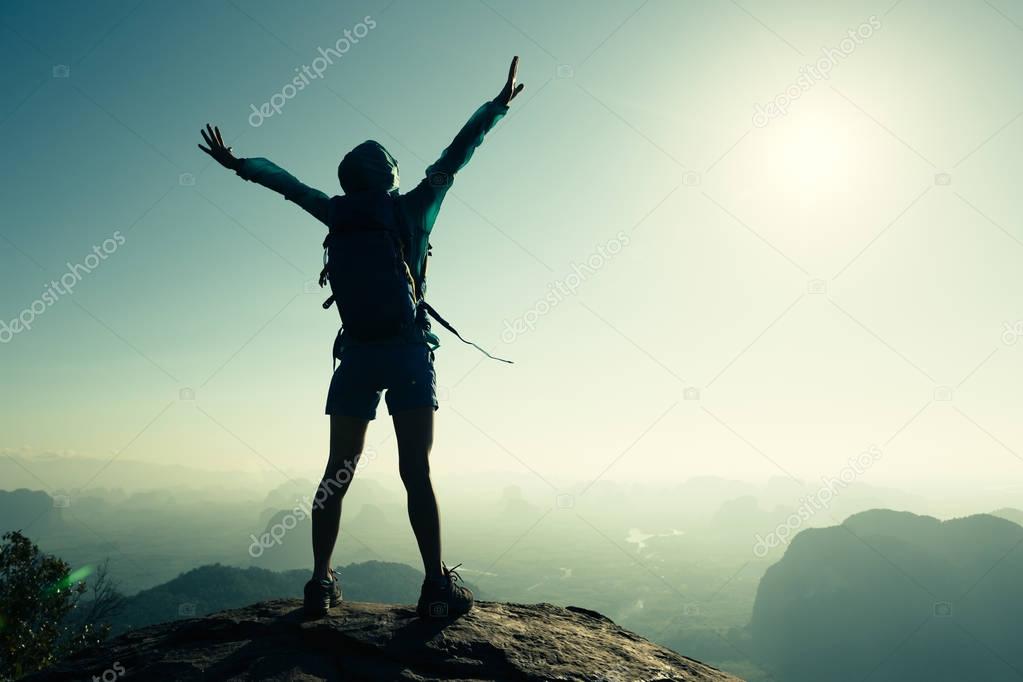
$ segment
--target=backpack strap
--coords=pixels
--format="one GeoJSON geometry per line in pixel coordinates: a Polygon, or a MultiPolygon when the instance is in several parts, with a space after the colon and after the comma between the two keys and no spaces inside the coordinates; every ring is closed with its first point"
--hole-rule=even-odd
{"type": "Polygon", "coordinates": [[[427,313],[435,320],[464,343],[474,346],[478,350],[486,356],[491,359],[510,364],[514,364],[513,361],[494,356],[475,343],[462,337],[458,331],[448,322],[428,303],[424,300],[420,300],[420,304],[427,313]]]}
{"type": "MultiPolygon", "coordinates": [[[[323,266],[319,274],[318,281],[320,288],[324,288],[328,280],[328,248],[333,233],[336,211],[336,203],[340,197],[335,197],[328,202],[328,232],[323,242],[323,266]]],[[[322,309],[328,310],[335,301],[333,293],[322,303],[322,309]]]]}
{"type": "Polygon", "coordinates": [[[395,236],[398,242],[399,254],[404,267],[406,276],[412,288],[414,302],[418,303],[423,296],[420,278],[415,275],[410,268],[406,252],[412,248],[412,231],[408,227],[403,219],[398,199],[392,196],[392,206],[395,236]]]}

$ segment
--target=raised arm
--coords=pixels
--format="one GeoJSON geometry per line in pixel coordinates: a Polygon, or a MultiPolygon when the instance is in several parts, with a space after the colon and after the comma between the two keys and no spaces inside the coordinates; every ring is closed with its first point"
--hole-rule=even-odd
{"type": "Polygon", "coordinates": [[[518,60],[517,55],[512,61],[506,82],[498,96],[479,107],[436,161],[427,168],[425,177],[420,184],[406,195],[410,203],[422,212],[425,232],[431,230],[444,196],[452,184],[456,173],[468,163],[477,147],[482,143],[484,137],[507,112],[511,101],[524,89],[524,84],[516,83],[518,60]]]}
{"type": "Polygon", "coordinates": [[[208,147],[198,145],[200,149],[209,155],[224,167],[233,170],[243,179],[255,182],[282,195],[288,200],[294,202],[321,222],[327,224],[329,197],[322,192],[303,184],[291,174],[265,158],[238,158],[233,155],[232,148],[225,145],[218,127],[208,125],[200,132],[208,147]]]}

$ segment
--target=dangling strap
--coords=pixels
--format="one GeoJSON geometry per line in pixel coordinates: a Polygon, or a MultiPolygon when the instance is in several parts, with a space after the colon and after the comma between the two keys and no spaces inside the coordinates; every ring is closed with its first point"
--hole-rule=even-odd
{"type": "Polygon", "coordinates": [[[424,300],[420,300],[420,304],[429,315],[460,340],[464,343],[474,346],[478,350],[486,356],[491,359],[510,364],[514,364],[513,361],[494,356],[473,342],[463,338],[455,328],[449,323],[428,303],[424,300]]]}
{"type": "MultiPolygon", "coordinates": [[[[318,282],[321,289],[326,286],[328,279],[328,255],[327,242],[329,239],[329,234],[328,237],[324,242],[323,267],[319,275],[318,282]]],[[[335,302],[335,298],[333,292],[322,304],[323,309],[329,309],[331,305],[335,302]]]]}

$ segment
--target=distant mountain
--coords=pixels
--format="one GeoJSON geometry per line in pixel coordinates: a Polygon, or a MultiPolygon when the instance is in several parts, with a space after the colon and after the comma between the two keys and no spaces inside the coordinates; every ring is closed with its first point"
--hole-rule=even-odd
{"type": "MultiPolygon", "coordinates": [[[[318,482],[302,479],[292,479],[275,487],[268,492],[262,504],[263,508],[290,509],[296,506],[308,507],[313,501],[317,490],[318,482]]],[[[358,485],[354,485],[345,493],[344,504],[347,509],[357,509],[367,503],[385,504],[394,502],[403,505],[405,500],[403,490],[386,487],[376,480],[362,476],[358,480],[358,485]]]]}
{"type": "MultiPolygon", "coordinates": [[[[299,598],[309,577],[308,569],[276,572],[257,567],[241,568],[215,564],[192,569],[167,582],[127,598],[125,608],[113,622],[115,633],[162,622],[205,615],[226,609],[239,607],[275,598],[299,598]]],[[[374,561],[348,565],[338,569],[345,600],[387,603],[412,603],[418,599],[422,580],[422,572],[404,564],[374,561]]]]}
{"type": "Polygon", "coordinates": [[[712,516],[708,525],[710,532],[733,541],[740,539],[752,543],[755,536],[782,523],[794,511],[790,508],[777,507],[773,510],[762,509],[757,498],[753,496],[743,496],[723,503],[712,516]]]}
{"type": "Polygon", "coordinates": [[[46,492],[21,488],[11,491],[0,490],[0,534],[14,530],[20,530],[32,537],[37,537],[62,526],[61,510],[65,503],[65,499],[61,497],[52,497],[46,492]]]}
{"type": "MultiPolygon", "coordinates": [[[[286,508],[266,508],[259,515],[260,524],[252,527],[248,552],[254,566],[275,571],[284,571],[306,566],[310,560],[311,513],[312,507],[308,499],[292,503],[286,508]]],[[[359,496],[348,494],[344,500],[344,534],[351,538],[372,538],[373,546],[385,552],[397,540],[409,550],[407,517],[402,506],[364,502],[359,496]]],[[[373,551],[372,556],[389,556],[373,551]]]]}
{"type": "Polygon", "coordinates": [[[0,458],[0,480],[5,488],[36,487],[41,479],[55,489],[73,489],[94,477],[97,471],[103,469],[102,485],[109,488],[120,488],[132,490],[150,489],[156,481],[162,489],[176,487],[220,490],[222,495],[234,497],[251,490],[268,489],[279,480],[280,472],[273,470],[255,472],[237,471],[218,471],[195,468],[173,463],[138,460],[125,457],[118,458],[116,467],[106,467],[110,458],[50,454],[33,456],[17,453],[3,453],[7,455],[0,458]]]}
{"type": "Polygon", "coordinates": [[[527,501],[520,486],[512,485],[504,488],[501,493],[500,504],[501,511],[504,515],[515,518],[528,518],[536,515],[539,508],[535,505],[527,501]]]}
{"type": "Polygon", "coordinates": [[[991,512],[991,515],[1008,520],[1023,526],[1023,510],[1007,507],[991,512]]]}
{"type": "Polygon", "coordinates": [[[988,514],[945,521],[903,512],[873,510],[852,516],[839,526],[805,530],[794,538],[781,560],[767,571],[759,586],[749,631],[756,658],[774,677],[791,682],[837,682],[926,680],[935,682],[1019,680],[1023,669],[1023,651],[1019,646],[1019,614],[1023,609],[1023,527],[988,514]]]}

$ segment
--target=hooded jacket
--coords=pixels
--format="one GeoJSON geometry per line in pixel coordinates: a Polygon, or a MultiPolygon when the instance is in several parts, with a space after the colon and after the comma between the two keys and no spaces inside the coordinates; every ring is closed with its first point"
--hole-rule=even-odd
{"type": "MultiPolygon", "coordinates": [[[[361,143],[345,155],[338,167],[338,178],[345,195],[359,203],[371,196],[385,192],[397,198],[399,207],[411,228],[411,241],[407,255],[408,264],[423,295],[426,291],[425,268],[429,239],[445,195],[452,185],[457,172],[466,165],[486,134],[509,111],[507,106],[491,100],[478,108],[435,162],[426,169],[425,177],[411,190],[404,194],[399,193],[400,176],[397,161],[381,144],[371,140],[361,143]]],[[[321,191],[304,184],[288,172],[265,158],[241,159],[236,173],[243,179],[255,182],[277,192],[298,205],[326,226],[330,226],[332,199],[321,191]]],[[[439,346],[439,340],[429,329],[424,317],[420,338],[411,340],[427,342],[433,350],[439,346]]]]}

